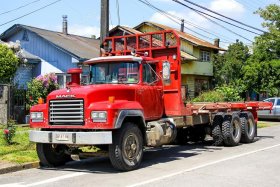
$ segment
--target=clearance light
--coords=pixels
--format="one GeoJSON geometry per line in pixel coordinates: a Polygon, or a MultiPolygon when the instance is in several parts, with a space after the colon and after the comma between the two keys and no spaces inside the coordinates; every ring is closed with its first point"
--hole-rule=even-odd
{"type": "Polygon", "coordinates": [[[40,97],[39,99],[38,97],[38,104],[44,104],[44,99],[40,97]]]}
{"type": "Polygon", "coordinates": [[[110,103],[114,103],[115,99],[115,97],[114,96],[110,96],[109,95],[108,100],[110,103]]]}

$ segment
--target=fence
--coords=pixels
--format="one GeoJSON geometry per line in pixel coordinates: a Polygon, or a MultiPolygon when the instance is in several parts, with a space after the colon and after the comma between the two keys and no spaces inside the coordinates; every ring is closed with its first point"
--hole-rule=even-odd
{"type": "Polygon", "coordinates": [[[17,121],[17,123],[25,123],[26,107],[26,90],[22,89],[19,89],[11,85],[5,84],[0,84],[0,124],[6,124],[9,118],[17,121]]]}

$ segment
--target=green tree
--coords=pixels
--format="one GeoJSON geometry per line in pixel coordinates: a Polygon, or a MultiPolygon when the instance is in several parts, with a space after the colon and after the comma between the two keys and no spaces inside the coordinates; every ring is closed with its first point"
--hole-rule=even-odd
{"type": "Polygon", "coordinates": [[[229,46],[227,51],[223,54],[218,54],[215,56],[214,65],[214,77],[216,82],[216,86],[230,85],[231,86],[238,87],[240,92],[244,91],[245,87],[244,88],[243,74],[242,69],[248,59],[250,55],[249,52],[249,48],[240,41],[236,41],[236,43],[234,43],[229,46]]]}
{"type": "Polygon", "coordinates": [[[259,9],[256,13],[258,14],[265,20],[262,25],[269,31],[255,38],[253,49],[253,54],[248,61],[246,67],[245,65],[243,69],[244,77],[244,81],[245,79],[247,84],[246,86],[249,90],[254,91],[258,93],[265,92],[269,92],[270,95],[280,95],[280,6],[273,4],[268,6],[264,9],[259,9]]]}
{"type": "Polygon", "coordinates": [[[19,64],[19,60],[18,59],[15,55],[13,51],[6,46],[1,44],[0,45],[0,82],[3,83],[10,83],[11,79],[14,75],[16,71],[19,64]]]}

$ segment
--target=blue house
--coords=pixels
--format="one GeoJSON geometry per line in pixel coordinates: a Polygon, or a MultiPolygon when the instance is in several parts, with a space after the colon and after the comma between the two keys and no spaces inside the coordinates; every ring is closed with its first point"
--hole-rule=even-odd
{"type": "Polygon", "coordinates": [[[58,76],[58,82],[60,86],[64,88],[70,77],[66,73],[69,68],[76,68],[78,67],[83,69],[82,81],[87,82],[89,69],[88,66],[83,65],[82,62],[91,58],[99,56],[99,40],[95,39],[76,35],[68,34],[67,29],[67,21],[64,16],[62,32],[57,32],[20,24],[16,24],[11,27],[0,35],[0,40],[7,42],[20,42],[21,47],[28,60],[26,64],[18,68],[14,81],[20,86],[26,88],[26,82],[35,77],[53,72],[58,76]]]}

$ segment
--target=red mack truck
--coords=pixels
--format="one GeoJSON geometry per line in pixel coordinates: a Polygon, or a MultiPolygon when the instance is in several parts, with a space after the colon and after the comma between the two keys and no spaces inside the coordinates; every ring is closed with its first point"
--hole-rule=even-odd
{"type": "Polygon", "coordinates": [[[68,84],[67,88],[54,91],[48,95],[46,102],[33,106],[30,111],[30,126],[37,129],[30,131],[30,140],[36,143],[36,150],[42,166],[60,166],[71,160],[71,154],[81,153],[81,146],[96,146],[107,150],[111,162],[114,168],[124,171],[132,170],[139,167],[143,156],[143,148],[160,146],[174,142],[179,143],[184,143],[188,141],[201,141],[208,135],[212,136],[214,145],[236,146],[240,143],[252,143],[257,133],[257,110],[271,110],[271,103],[261,102],[228,102],[206,103],[185,103],[186,87],[181,82],[181,71],[180,38],[174,30],[141,34],[120,36],[106,38],[103,44],[101,57],[91,59],[83,63],[90,65],[90,80],[88,85],[80,85],[80,79],[81,69],[71,69],[67,72],[71,75],[71,80],[68,84]]]}

